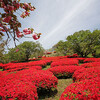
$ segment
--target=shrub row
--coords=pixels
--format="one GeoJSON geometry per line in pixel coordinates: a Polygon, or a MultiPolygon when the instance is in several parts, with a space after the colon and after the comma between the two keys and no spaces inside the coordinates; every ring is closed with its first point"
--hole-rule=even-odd
{"type": "Polygon", "coordinates": [[[58,66],[47,69],[48,70],[52,72],[55,76],[59,78],[60,77],[72,77],[73,73],[77,70],[83,68],[80,66],[71,65],[69,66],[58,66]]]}
{"type": "Polygon", "coordinates": [[[61,66],[70,65],[78,65],[78,60],[73,58],[66,58],[68,59],[64,59],[56,61],[51,63],[51,68],[56,66],[60,66],[59,65],[61,66]]]}
{"type": "Polygon", "coordinates": [[[52,62],[48,60],[41,60],[39,61],[35,61],[23,63],[10,63],[4,64],[0,64],[0,67],[4,69],[5,70],[10,71],[8,72],[15,71],[16,71],[29,68],[31,67],[36,69],[40,69],[39,70],[43,68],[41,67],[44,67],[48,64],[52,62]]]}
{"type": "Polygon", "coordinates": [[[74,72],[73,77],[74,82],[77,81],[85,80],[86,79],[90,79],[98,77],[100,77],[100,67],[94,67],[90,68],[83,68],[79,70],[77,70],[74,72]]]}
{"type": "Polygon", "coordinates": [[[100,100],[100,78],[94,78],[96,79],[85,80],[74,83],[73,83],[66,88],[62,94],[60,98],[60,100],[100,100]]]}
{"type": "Polygon", "coordinates": [[[67,87],[66,88],[62,94],[60,98],[60,100],[100,100],[100,66],[97,67],[85,68],[84,67],[80,69],[75,71],[73,75],[73,82],[75,82],[71,84],[67,87]]]}
{"type": "Polygon", "coordinates": [[[46,89],[56,89],[57,87],[58,80],[57,79],[51,72],[42,70],[37,70],[33,68],[28,68],[30,69],[26,69],[19,71],[13,72],[9,72],[9,73],[5,71],[1,72],[0,73],[0,98],[3,100],[7,100],[5,99],[10,100],[16,99],[19,100],[36,100],[38,99],[37,90],[37,89],[41,88],[46,89]]]}

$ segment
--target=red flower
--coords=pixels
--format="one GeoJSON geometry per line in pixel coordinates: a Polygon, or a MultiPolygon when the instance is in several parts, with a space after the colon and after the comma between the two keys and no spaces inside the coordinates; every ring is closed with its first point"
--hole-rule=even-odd
{"type": "Polygon", "coordinates": [[[79,82],[73,83],[67,87],[66,88],[62,94],[61,95],[60,100],[75,100],[73,99],[78,100],[100,100],[100,77],[97,78],[89,80],[84,80],[79,82]]]}
{"type": "Polygon", "coordinates": [[[32,36],[34,40],[35,39],[36,40],[40,38],[35,32],[32,36]]]}
{"type": "Polygon", "coordinates": [[[10,21],[12,17],[11,16],[7,16],[7,17],[3,19],[4,22],[9,23],[9,21],[10,21]]]}

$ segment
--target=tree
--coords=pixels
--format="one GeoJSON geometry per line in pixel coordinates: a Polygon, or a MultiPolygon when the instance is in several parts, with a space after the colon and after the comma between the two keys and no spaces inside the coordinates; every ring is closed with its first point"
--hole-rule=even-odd
{"type": "Polygon", "coordinates": [[[51,48],[55,48],[54,49],[57,53],[58,55],[62,55],[62,56],[67,54],[67,49],[68,51],[67,44],[66,42],[68,41],[65,42],[61,40],[62,41],[60,41],[55,45],[51,48]]]}
{"type": "Polygon", "coordinates": [[[29,58],[33,56],[31,55],[36,56],[36,53],[40,54],[38,53],[41,52],[42,53],[44,49],[42,47],[38,42],[30,42],[26,41],[28,42],[23,42],[23,43],[17,46],[17,48],[11,48],[7,55],[9,56],[10,61],[17,61],[15,60],[20,61],[28,61],[29,58]],[[37,51],[37,49],[38,49],[38,50],[37,51]]]}
{"type": "Polygon", "coordinates": [[[60,41],[55,45],[53,47],[57,52],[58,53],[65,55],[68,54],[72,54],[76,53],[82,57],[86,57],[90,54],[92,54],[92,56],[96,57],[100,57],[100,52],[97,51],[100,51],[100,30],[95,30],[92,32],[88,30],[84,31],[85,30],[80,30],[82,31],[76,32],[72,35],[68,36],[66,39],[66,41],[60,41]]]}
{"type": "Polygon", "coordinates": [[[87,57],[87,55],[91,53],[95,53],[97,45],[98,46],[100,46],[100,30],[96,30],[92,32],[91,32],[88,30],[84,31],[83,29],[82,31],[76,32],[72,35],[71,35],[66,38],[67,42],[68,40],[69,46],[73,51],[75,53],[76,53],[82,57],[87,57]]]}
{"type": "Polygon", "coordinates": [[[2,39],[2,35],[0,35],[0,62],[2,62],[3,55],[4,51],[4,41],[2,39]]]}
{"type": "MultiPolygon", "coordinates": [[[[24,32],[20,32],[19,28],[21,27],[21,23],[19,22],[17,18],[16,13],[19,13],[16,11],[20,11],[19,10],[23,13],[19,16],[23,18],[24,18],[30,15],[30,11],[34,11],[35,9],[35,7],[30,4],[32,3],[20,3],[20,0],[0,0],[0,8],[2,8],[2,12],[0,14],[0,28],[1,26],[0,30],[0,34],[7,36],[6,43],[7,44],[12,38],[16,47],[16,41],[20,40],[17,38],[25,37],[25,35],[30,34],[32,34],[34,30],[33,28],[26,28],[22,31],[24,32]]],[[[35,33],[32,35],[33,39],[34,39],[36,40],[40,38],[41,33],[35,33]]]]}
{"type": "Polygon", "coordinates": [[[92,50],[92,56],[96,57],[100,57],[100,30],[94,30],[91,36],[90,37],[92,41],[91,41],[93,45],[91,46],[92,50]]]}

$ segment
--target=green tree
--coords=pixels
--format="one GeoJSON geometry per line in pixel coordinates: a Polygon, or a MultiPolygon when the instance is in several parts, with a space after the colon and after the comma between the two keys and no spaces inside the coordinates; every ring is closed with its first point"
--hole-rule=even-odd
{"type": "Polygon", "coordinates": [[[73,51],[75,53],[76,53],[82,57],[87,57],[87,55],[91,53],[95,53],[96,51],[96,49],[99,45],[100,47],[100,30],[96,30],[92,32],[91,32],[88,30],[84,31],[83,29],[82,31],[76,32],[72,35],[71,35],[66,38],[67,42],[68,40],[69,46],[73,51]]]}
{"type": "Polygon", "coordinates": [[[53,47],[57,52],[59,56],[59,54],[63,55],[76,53],[82,57],[86,57],[90,54],[91,54],[95,57],[100,57],[100,51],[99,53],[100,49],[100,30],[95,30],[92,32],[88,30],[82,30],[78,32],[76,32],[72,35],[68,36],[66,39],[66,41],[60,41],[55,45],[53,47]]]}
{"type": "Polygon", "coordinates": [[[55,45],[52,47],[57,53],[57,55],[60,55],[65,56],[67,53],[68,48],[67,47],[67,43],[66,42],[68,41],[65,41],[65,42],[61,40],[62,41],[60,41],[55,45]]]}
{"type": "MultiPolygon", "coordinates": [[[[37,48],[38,48],[38,52],[44,52],[43,51],[43,49],[41,45],[37,42],[30,42],[26,41],[28,42],[23,42],[23,43],[17,46],[17,48],[14,48],[10,49],[10,50],[7,55],[9,56],[10,61],[17,61],[15,60],[20,61],[28,61],[29,58],[32,57],[32,54],[34,57],[37,52],[37,48]]],[[[38,54],[39,54],[40,53],[38,53],[38,54]]]]}

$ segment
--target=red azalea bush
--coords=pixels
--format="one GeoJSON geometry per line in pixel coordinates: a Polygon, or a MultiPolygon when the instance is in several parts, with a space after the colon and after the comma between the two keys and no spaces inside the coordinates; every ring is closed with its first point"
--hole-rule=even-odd
{"type": "Polygon", "coordinates": [[[13,66],[9,66],[6,70],[7,72],[11,72],[18,71],[25,69],[31,69],[29,68],[34,69],[41,70],[43,68],[40,66],[35,66],[29,67],[25,67],[21,65],[11,65],[13,66]]]}
{"type": "Polygon", "coordinates": [[[33,67],[31,68],[39,69],[39,70],[43,68],[40,66],[33,66],[35,65],[32,66],[31,64],[27,63],[9,63],[7,64],[3,64],[2,68],[5,70],[10,71],[16,71],[28,68],[33,67]]]}
{"type": "Polygon", "coordinates": [[[50,72],[48,71],[42,70],[38,71],[40,70],[35,70],[31,71],[31,69],[29,70],[24,70],[19,72],[18,71],[19,77],[23,77],[21,78],[26,77],[24,78],[28,77],[26,78],[30,80],[34,83],[36,83],[34,84],[38,87],[36,88],[45,88],[46,89],[57,88],[58,79],[50,72]]]}
{"type": "Polygon", "coordinates": [[[50,60],[44,60],[48,66],[49,65],[53,62],[50,60]]]}
{"type": "Polygon", "coordinates": [[[82,68],[83,67],[79,66],[72,65],[70,66],[61,66],[53,67],[48,69],[46,69],[50,71],[57,77],[65,76],[66,77],[71,77],[75,71],[82,68]]]}
{"type": "Polygon", "coordinates": [[[45,88],[46,89],[57,88],[58,79],[54,76],[52,72],[47,71],[43,70],[38,70],[30,68],[31,69],[27,69],[19,71],[15,73],[16,72],[12,73],[12,72],[7,74],[6,77],[8,80],[15,79],[17,79],[23,81],[27,81],[27,80],[35,84],[37,88],[45,88]]]}
{"type": "Polygon", "coordinates": [[[69,55],[68,54],[67,58],[78,58],[79,57],[77,53],[75,54],[71,55],[73,56],[69,55]]]}
{"type": "Polygon", "coordinates": [[[83,63],[86,58],[77,58],[77,60],[81,63],[83,63]]]}
{"type": "Polygon", "coordinates": [[[60,66],[71,65],[78,65],[78,60],[76,59],[70,58],[72,59],[68,58],[66,59],[64,59],[57,61],[51,63],[51,68],[56,66],[60,66]]]}
{"type": "Polygon", "coordinates": [[[68,57],[66,56],[59,56],[55,57],[42,57],[42,59],[46,60],[57,61],[68,57]]]}
{"type": "Polygon", "coordinates": [[[6,73],[8,72],[4,71],[0,72],[0,98],[2,98],[2,100],[7,100],[5,99],[10,100],[14,99],[23,100],[37,100],[37,97],[36,88],[39,89],[45,89],[49,90],[52,89],[56,89],[57,87],[58,79],[54,76],[52,72],[43,70],[37,70],[33,68],[34,69],[30,68],[28,69],[26,69],[19,71],[6,73]]]}
{"type": "Polygon", "coordinates": [[[14,79],[10,80],[7,80],[5,77],[5,81],[3,77],[3,80],[0,78],[0,96],[1,100],[15,100],[13,99],[22,100],[38,100],[37,91],[36,87],[33,83],[29,82],[30,81],[25,82],[18,80],[14,79]]]}
{"type": "Polygon", "coordinates": [[[38,69],[42,69],[43,66],[44,68],[48,63],[49,62],[51,61],[39,60],[41,61],[35,61],[23,63],[12,63],[2,64],[0,65],[4,70],[15,71],[16,71],[28,68],[33,67],[37,69],[38,69]],[[34,67],[36,66],[39,66],[39,67],[34,67]],[[40,67],[41,66],[42,67],[40,68],[40,67]]]}
{"type": "Polygon", "coordinates": [[[90,63],[86,63],[80,65],[85,68],[94,67],[100,66],[100,62],[92,62],[90,63]]]}
{"type": "Polygon", "coordinates": [[[9,73],[6,71],[0,71],[0,77],[2,77],[2,78],[7,74],[9,73]]]}
{"type": "Polygon", "coordinates": [[[9,63],[5,64],[0,64],[0,67],[4,69],[9,66],[14,64],[12,63],[9,63]]]}
{"type": "Polygon", "coordinates": [[[88,80],[84,80],[79,82],[73,83],[67,87],[66,88],[62,94],[61,95],[60,100],[100,100],[100,77],[98,78],[88,80]]]}
{"type": "Polygon", "coordinates": [[[38,60],[40,61],[34,61],[26,63],[26,66],[39,66],[44,67],[48,64],[43,60],[38,60]]]}
{"type": "Polygon", "coordinates": [[[100,77],[100,67],[94,67],[90,68],[83,68],[79,70],[76,70],[73,75],[73,81],[79,81],[87,79],[92,79],[93,78],[100,77]]]}
{"type": "Polygon", "coordinates": [[[36,73],[35,71],[34,74],[33,74],[35,78],[33,80],[35,84],[38,88],[43,88],[48,89],[55,88],[56,90],[57,86],[58,80],[51,72],[47,71],[39,71],[39,69],[36,73]],[[37,74],[37,72],[38,72],[38,73],[37,74]]]}
{"type": "Polygon", "coordinates": [[[86,58],[84,61],[84,63],[91,62],[100,62],[100,58],[86,58]]]}

